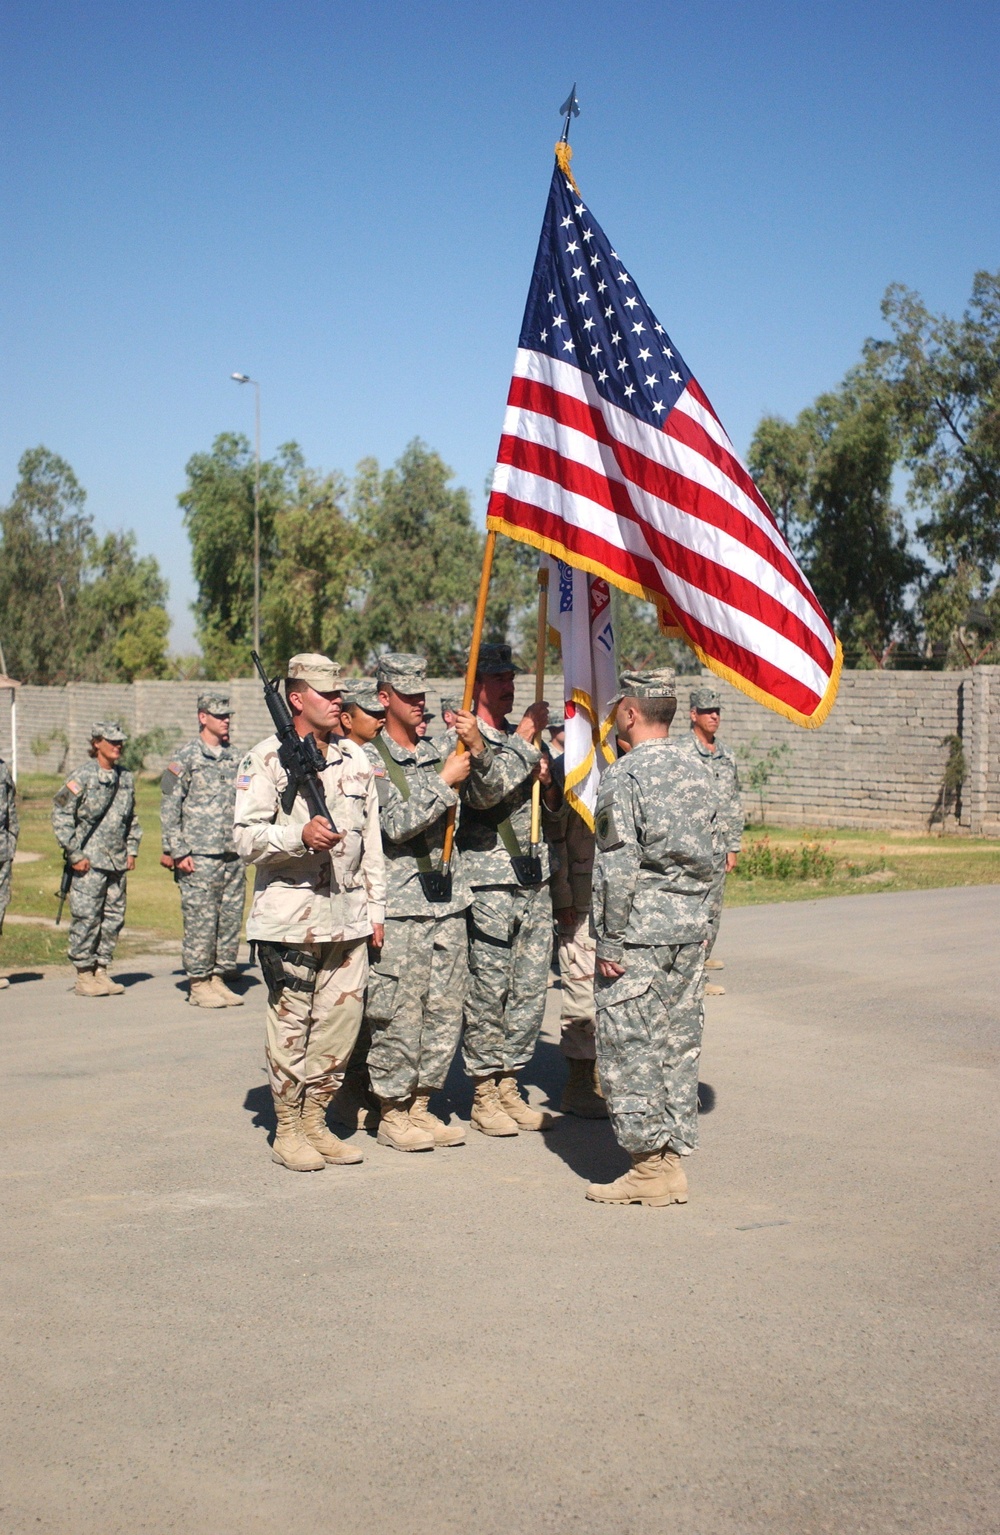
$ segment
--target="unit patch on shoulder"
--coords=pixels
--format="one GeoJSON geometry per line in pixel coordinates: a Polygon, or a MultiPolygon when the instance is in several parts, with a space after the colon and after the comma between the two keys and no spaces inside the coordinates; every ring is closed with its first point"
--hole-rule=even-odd
{"type": "Polygon", "coordinates": [[[612,802],[598,803],[595,815],[595,833],[598,846],[603,852],[620,845],[622,840],[615,823],[612,802]]]}

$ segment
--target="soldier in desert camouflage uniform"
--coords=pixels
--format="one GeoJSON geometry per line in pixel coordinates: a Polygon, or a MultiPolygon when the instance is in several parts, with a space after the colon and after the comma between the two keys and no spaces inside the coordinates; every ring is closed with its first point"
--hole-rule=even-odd
{"type": "Polygon", "coordinates": [[[524,887],[517,881],[511,855],[527,855],[530,846],[531,788],[536,773],[541,780],[547,830],[562,798],[553,782],[548,756],[533,745],[535,734],[547,726],[547,704],[532,705],[516,729],[506,720],[514,700],[514,668],[510,645],[493,644],[481,646],[473,702],[482,736],[496,751],[504,795],[490,810],[467,805],[456,840],[474,896],[469,918],[471,976],[465,1011],[463,1053],[466,1070],[476,1084],[471,1123],[488,1135],[514,1135],[520,1130],[548,1130],[553,1116],[530,1107],[521,1094],[516,1073],[533,1058],[543,1018],[552,947],[552,915],[548,848],[543,840],[539,850],[542,877],[539,885],[524,887]]]}
{"type": "Polygon", "coordinates": [[[596,985],[598,1062],[616,1139],[632,1156],[632,1169],[610,1185],[590,1185],[586,1197],[603,1202],[666,1205],[687,1200],[687,1182],[680,1159],[697,1145],[697,1084],[703,1022],[702,984],[713,862],[714,789],[707,769],[684,747],[675,746],[667,737],[677,702],[670,672],[624,672],[617,710],[617,728],[632,749],[602,775],[595,816],[596,852],[593,911],[599,977],[596,985]]]}
{"type": "MultiPolygon", "coordinates": [[[[556,925],[561,993],[561,1029],[560,1048],[568,1063],[569,1077],[560,1102],[561,1111],[586,1118],[607,1118],[607,1107],[597,1082],[596,1065],[594,982],[596,944],[590,929],[590,920],[595,842],[593,831],[574,806],[564,799],[551,840],[553,861],[551,881],[553,912],[556,925]]],[[[566,767],[561,755],[552,764],[553,777],[562,791],[566,767]]]]}
{"type": "Polygon", "coordinates": [[[71,917],[67,955],[78,972],[74,990],[78,996],[94,997],[121,994],[125,988],[109,978],[108,970],[125,916],[128,873],[134,868],[143,831],[135,815],[134,775],[118,766],[126,737],[118,722],[95,722],[91,732],[90,760],[70,776],[53,800],[52,826],[73,871],[69,900],[71,917]]]}
{"type": "Polygon", "coordinates": [[[440,745],[419,733],[425,710],[426,659],[409,653],[381,656],[378,671],[379,699],[386,712],[385,730],[366,750],[376,775],[388,887],[385,944],[370,977],[366,1014],[373,1035],[368,1059],[372,1086],[382,1105],[378,1140],[399,1150],[416,1151],[463,1144],[466,1132],[458,1123],[445,1123],[428,1109],[431,1092],[442,1089],[460,1036],[468,974],[467,912],[472,900],[461,853],[452,856],[450,899],[430,900],[420,879],[438,867],[449,811],[462,801],[487,807],[498,799],[504,785],[496,766],[496,753],[486,744],[473,714],[456,712],[456,731],[448,731],[440,745]],[[455,750],[459,736],[467,750],[455,750]]]}
{"type": "Polygon", "coordinates": [[[272,734],[247,754],[238,770],[234,828],[237,852],[257,869],[247,935],[255,942],[268,991],[266,1061],[278,1125],[272,1152],[274,1160],[295,1171],[319,1170],[328,1163],[360,1163],[362,1155],[329,1133],[325,1109],[339,1087],[359,1031],[368,972],[368,942],[381,947],[385,912],[385,880],[374,775],[362,748],[333,734],[340,717],[339,667],[325,656],[305,653],[288,662],[285,692],[299,736],[313,734],[327,763],[319,777],[336,832],[325,817],[311,817],[300,793],[286,812],[281,803],[288,777],[278,758],[278,737],[272,734]]]}
{"type": "MultiPolygon", "coordinates": [[[[4,915],[10,900],[12,867],[19,831],[19,824],[16,800],[16,790],[10,770],[6,763],[0,758],[0,933],[2,933],[4,915]]],[[[6,989],[10,983],[6,977],[0,977],[0,989],[6,989]]]]}
{"type": "MultiPolygon", "coordinates": [[[[722,962],[710,958],[717,938],[723,906],[726,877],[736,867],[744,828],[744,816],[737,763],[731,751],[716,738],[721,714],[721,693],[713,686],[703,684],[692,690],[690,696],[690,713],[691,727],[685,744],[712,773],[717,793],[717,810],[715,827],[714,876],[710,900],[709,929],[706,970],[723,969],[722,962]]],[[[724,995],[725,988],[714,985],[705,985],[705,995],[724,995]]]]}
{"type": "Polygon", "coordinates": [[[239,759],[230,745],[230,697],[213,693],[200,695],[197,702],[199,735],[176,752],[161,779],[161,823],[164,866],[172,869],[180,889],[183,924],[182,962],[189,979],[189,1003],[206,1009],[243,1005],[242,999],[225,985],[224,976],[235,973],[245,897],[245,871],[232,839],[236,773],[239,759]]]}

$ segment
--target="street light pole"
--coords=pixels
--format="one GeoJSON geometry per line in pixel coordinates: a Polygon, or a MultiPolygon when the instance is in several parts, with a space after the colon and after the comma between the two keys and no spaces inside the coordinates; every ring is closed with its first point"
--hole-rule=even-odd
{"type": "Polygon", "coordinates": [[[260,442],[260,383],[244,373],[234,372],[230,377],[239,384],[252,384],[255,392],[255,473],[254,496],[254,549],[253,560],[254,582],[253,605],[253,647],[259,654],[260,648],[260,479],[261,465],[260,442]]]}

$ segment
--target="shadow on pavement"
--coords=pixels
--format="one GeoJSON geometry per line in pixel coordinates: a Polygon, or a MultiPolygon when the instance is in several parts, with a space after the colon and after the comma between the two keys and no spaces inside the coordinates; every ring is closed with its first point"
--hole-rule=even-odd
{"type": "Polygon", "coordinates": [[[261,1128],[265,1130],[269,1141],[273,1140],[276,1124],[272,1095],[270,1089],[266,1084],[248,1090],[242,1107],[253,1115],[252,1122],[254,1128],[261,1128]]]}
{"type": "Polygon", "coordinates": [[[128,989],[142,982],[153,979],[152,972],[136,972],[120,973],[116,972],[111,978],[128,989]]]}
{"type": "Polygon", "coordinates": [[[44,972],[28,971],[21,972],[10,972],[7,977],[11,985],[15,985],[38,980],[44,979],[44,972]]]}

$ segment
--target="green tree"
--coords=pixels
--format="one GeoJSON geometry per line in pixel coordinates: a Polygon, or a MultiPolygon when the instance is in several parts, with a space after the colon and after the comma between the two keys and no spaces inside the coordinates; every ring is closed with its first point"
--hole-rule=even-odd
{"type": "Polygon", "coordinates": [[[451,471],[438,455],[417,439],[410,443],[394,466],[382,472],[373,458],[360,463],[353,488],[352,508],[359,532],[361,565],[354,604],[348,616],[343,649],[360,668],[372,669],[379,654],[391,649],[426,654],[430,674],[448,675],[464,669],[481,566],[482,536],[473,526],[468,491],[450,487],[451,471]]]}
{"type": "Polygon", "coordinates": [[[42,446],[26,451],[19,464],[19,479],[10,504],[0,512],[0,630],[8,665],[20,679],[46,685],[74,680],[114,681],[165,674],[169,622],[164,605],[168,591],[153,557],[136,558],[134,534],[128,533],[95,536],[91,517],[84,511],[86,494],[68,463],[42,446]]]}
{"type": "Polygon", "coordinates": [[[898,453],[892,392],[866,369],[855,369],[837,389],[822,395],[791,424],[766,416],[755,433],[748,458],[763,493],[784,497],[785,519],[793,533],[803,568],[843,643],[849,664],[865,667],[885,665],[900,642],[914,643],[913,590],[925,567],[912,550],[902,514],[892,501],[892,479],[898,453]]]}

